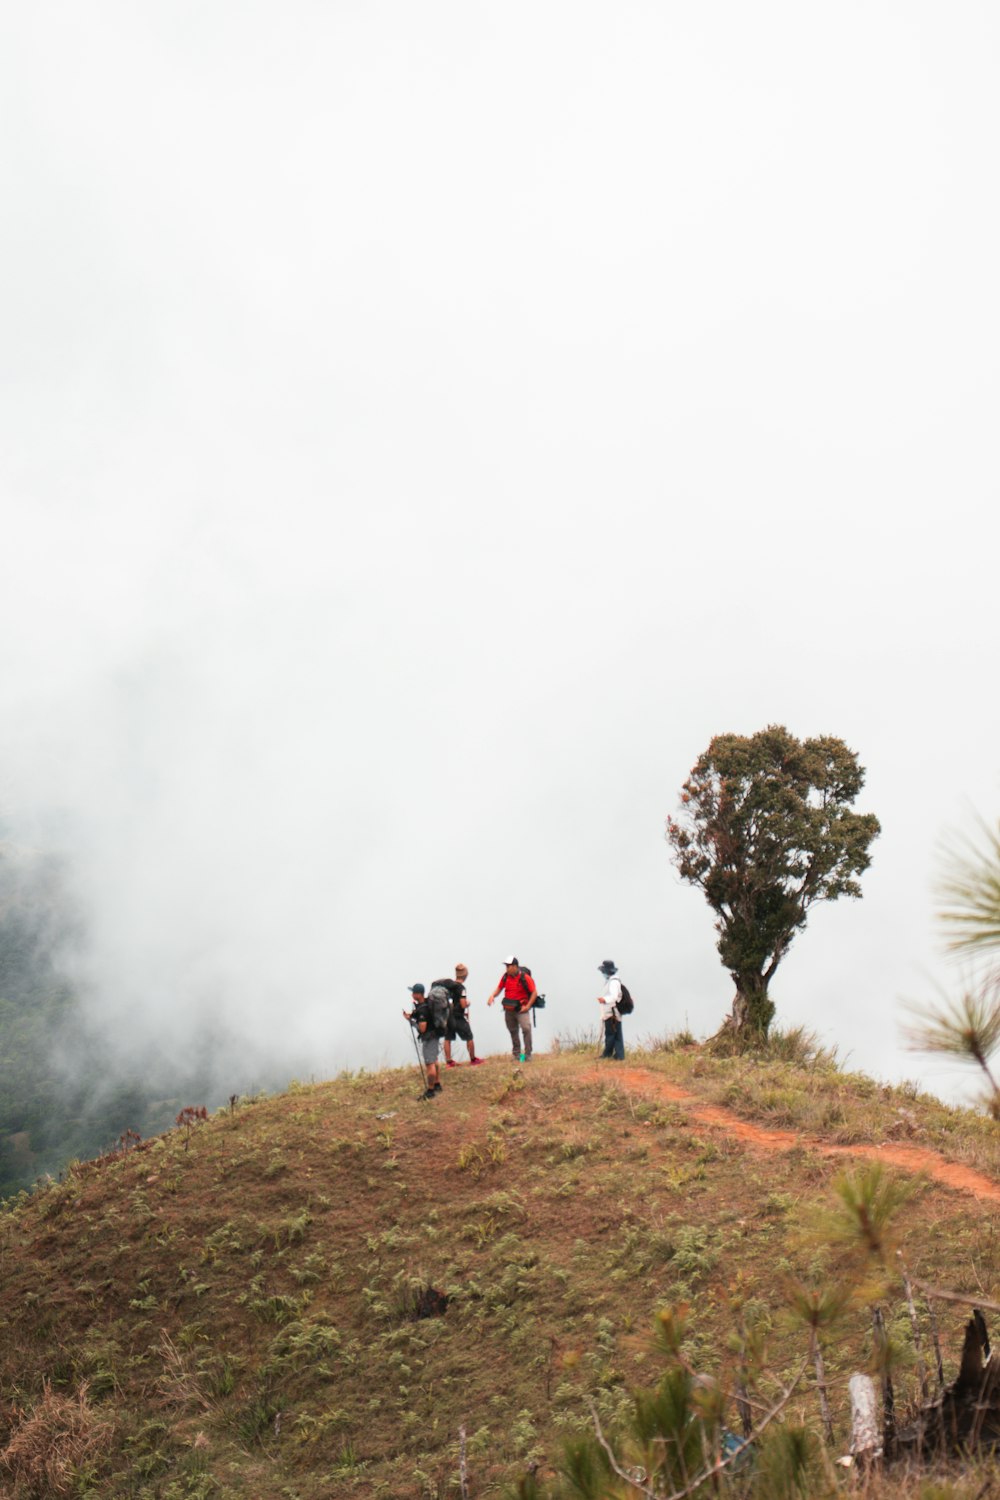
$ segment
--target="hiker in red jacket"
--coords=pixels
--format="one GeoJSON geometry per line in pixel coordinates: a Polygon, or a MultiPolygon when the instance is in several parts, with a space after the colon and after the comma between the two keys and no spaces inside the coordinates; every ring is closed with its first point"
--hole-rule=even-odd
{"type": "Polygon", "coordinates": [[[502,1003],[506,1025],[511,1038],[512,1056],[515,1061],[529,1061],[532,1056],[532,1041],[531,1008],[534,1002],[536,991],[536,984],[530,975],[521,970],[516,955],[504,959],[505,971],[492,994],[488,998],[487,1003],[490,1007],[503,991],[502,1003]]]}

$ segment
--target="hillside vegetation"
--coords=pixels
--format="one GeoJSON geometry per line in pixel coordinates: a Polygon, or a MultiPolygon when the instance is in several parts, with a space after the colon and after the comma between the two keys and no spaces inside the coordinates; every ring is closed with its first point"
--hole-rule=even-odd
{"type": "MultiPolygon", "coordinates": [[[[68,1169],[63,1180],[15,1203],[0,1221],[3,1493],[178,1499],[185,1497],[401,1497],[500,1496],[556,1473],[566,1440],[593,1430],[593,1415],[613,1435],[631,1407],[631,1388],[656,1382],[664,1368],[652,1334],[657,1309],[686,1305],[685,1360],[707,1374],[723,1368],[736,1326],[764,1342],[762,1389],[788,1385],[808,1355],[808,1333],[788,1310],[788,1280],[834,1285],[844,1252],[818,1219],[837,1201],[831,1183],[852,1161],[824,1148],[911,1144],[1000,1181],[998,1128],[986,1118],[851,1074],[779,1036],[767,1060],[727,1059],[668,1044],[630,1057],[624,1070],[575,1047],[515,1069],[502,1060],[446,1072],[443,1097],[419,1103],[416,1069],[349,1076],[239,1105],[118,1155],[68,1169]],[[745,1139],[726,1125],[721,1106],[735,1118],[801,1133],[798,1145],[745,1139]]],[[[988,1300],[1000,1290],[999,1204],[898,1168],[915,1189],[896,1217],[900,1245],[913,1278],[988,1300]]],[[[870,1361],[870,1312],[855,1305],[823,1336],[836,1456],[848,1448],[847,1376],[870,1361]]],[[[880,1293],[894,1346],[899,1401],[914,1391],[912,1326],[899,1286],[880,1293]]],[[[953,1373],[968,1307],[935,1301],[947,1376],[953,1373]]],[[[810,1366],[781,1416],[820,1430],[817,1394],[810,1366]]],[[[975,1494],[956,1479],[940,1481],[935,1496],[975,1494]]]]}

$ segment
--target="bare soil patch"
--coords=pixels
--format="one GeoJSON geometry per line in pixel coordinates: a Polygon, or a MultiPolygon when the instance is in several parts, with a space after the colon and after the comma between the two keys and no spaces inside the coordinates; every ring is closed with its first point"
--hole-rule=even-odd
{"type": "MultiPolygon", "coordinates": [[[[826,1157],[845,1157],[875,1159],[914,1174],[923,1174],[944,1186],[990,1203],[1000,1203],[1000,1185],[975,1170],[947,1160],[937,1152],[925,1148],[894,1143],[872,1144],[836,1144],[795,1131],[767,1129],[745,1120],[726,1108],[704,1102],[695,1095],[643,1068],[615,1068],[613,1078],[630,1094],[662,1099],[681,1105],[701,1123],[722,1131],[751,1147],[764,1152],[778,1152],[806,1148],[826,1157]]],[[[594,1068],[586,1076],[591,1079],[609,1080],[609,1070],[594,1068]]]]}

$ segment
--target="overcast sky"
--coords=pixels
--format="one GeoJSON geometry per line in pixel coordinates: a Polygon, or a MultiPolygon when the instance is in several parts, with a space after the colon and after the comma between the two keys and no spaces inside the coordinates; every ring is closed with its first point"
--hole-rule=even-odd
{"type": "Polygon", "coordinates": [[[482,1005],[510,949],[531,964],[549,1000],[539,1039],[594,1023],[601,959],[616,959],[637,1000],[629,1032],[716,1029],[732,998],[703,899],[675,878],[662,832],[687,772],[714,733],[785,723],[794,734],[842,736],[869,770],[859,807],[883,821],[863,899],[816,911],[773,982],[780,1022],[811,1024],[855,1064],[885,1077],[942,1075],[902,1050],[899,1001],[951,982],[932,922],[939,839],[1000,808],[997,606],[1000,357],[999,16],[994,5],[609,2],[39,4],[0,12],[0,651],[0,809],[12,838],[66,849],[88,924],[81,969],[95,1013],[176,1049],[194,1017],[219,1014],[278,1057],[307,1050],[318,1074],[413,1057],[400,1011],[408,985],[467,962],[480,1050],[501,1050],[502,1020],[482,1005]]]}

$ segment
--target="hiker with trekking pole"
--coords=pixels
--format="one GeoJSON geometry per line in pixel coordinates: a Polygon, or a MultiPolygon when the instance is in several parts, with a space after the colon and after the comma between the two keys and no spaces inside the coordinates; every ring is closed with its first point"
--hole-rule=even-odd
{"type": "Polygon", "coordinates": [[[599,1055],[603,1058],[624,1059],[624,1047],[621,1017],[632,1012],[633,1004],[628,991],[617,976],[617,966],[612,960],[604,960],[599,966],[599,971],[605,975],[606,983],[604,994],[596,998],[601,1008],[601,1018],[603,1025],[604,1046],[599,1055]]]}
{"type": "Polygon", "coordinates": [[[444,1025],[440,1031],[433,1002],[427,997],[424,984],[418,983],[408,987],[414,1001],[412,1011],[403,1010],[403,1015],[413,1029],[413,1037],[424,1088],[421,1098],[430,1099],[443,1092],[440,1080],[438,1060],[441,1035],[444,1025]]]}

